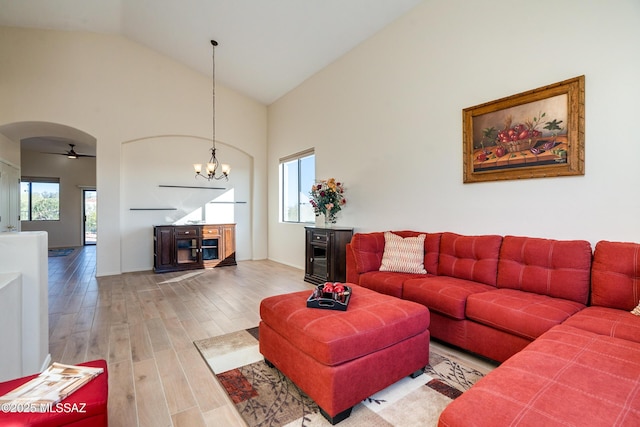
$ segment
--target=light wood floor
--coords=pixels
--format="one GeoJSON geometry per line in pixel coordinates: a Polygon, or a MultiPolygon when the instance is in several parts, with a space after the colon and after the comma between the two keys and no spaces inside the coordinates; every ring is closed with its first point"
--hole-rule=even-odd
{"type": "Polygon", "coordinates": [[[72,364],[99,358],[107,359],[109,375],[109,418],[111,427],[209,426],[213,427],[245,425],[194,346],[193,341],[257,326],[259,319],[259,301],[268,296],[313,288],[303,281],[303,271],[270,261],[245,261],[234,267],[160,274],[145,272],[95,278],[95,245],[75,249],[70,256],[49,258],[49,320],[50,352],[53,360],[72,364]]]}

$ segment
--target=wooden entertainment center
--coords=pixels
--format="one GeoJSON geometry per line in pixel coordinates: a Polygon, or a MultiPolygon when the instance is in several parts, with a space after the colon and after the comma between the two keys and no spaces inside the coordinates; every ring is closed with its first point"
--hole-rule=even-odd
{"type": "Polygon", "coordinates": [[[172,225],[154,226],[154,271],[155,273],[236,265],[235,249],[235,224],[203,224],[199,225],[172,225]]]}

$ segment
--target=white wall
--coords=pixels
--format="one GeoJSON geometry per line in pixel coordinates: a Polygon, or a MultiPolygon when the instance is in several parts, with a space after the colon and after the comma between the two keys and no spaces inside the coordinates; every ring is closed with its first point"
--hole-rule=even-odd
{"type": "MultiPolygon", "coordinates": [[[[98,276],[121,273],[121,244],[123,228],[121,190],[121,157],[122,144],[128,141],[164,135],[184,135],[211,139],[211,77],[196,72],[142,46],[117,36],[89,33],[36,30],[0,27],[0,57],[4,58],[0,71],[0,125],[24,121],[39,121],[63,124],[90,134],[97,139],[98,242],[97,263],[98,276]]],[[[251,175],[252,209],[251,216],[252,256],[259,259],[267,256],[267,221],[263,214],[266,209],[266,106],[216,83],[216,134],[218,139],[248,154],[254,160],[251,175]]],[[[210,43],[203,41],[202,56],[210,56],[210,43]]],[[[164,155],[173,156],[171,150],[164,155]]]]}
{"type": "Polygon", "coordinates": [[[635,130],[640,96],[640,1],[618,0],[611,2],[572,0],[541,0],[536,2],[504,0],[427,0],[269,107],[269,258],[299,267],[303,267],[303,227],[278,223],[278,158],[315,146],[317,178],[334,177],[346,183],[348,204],[341,213],[338,226],[354,226],[359,232],[405,228],[427,231],[451,231],[470,234],[515,234],[563,239],[610,240],[640,241],[640,199],[637,188],[640,181],[640,134],[635,130]],[[581,75],[586,75],[586,176],[466,184],[462,182],[462,109],[581,75]]]}
{"type": "Polygon", "coordinates": [[[21,221],[21,231],[46,231],[48,235],[49,248],[83,246],[83,213],[82,208],[83,186],[96,187],[96,158],[88,158],[69,159],[65,156],[45,154],[29,151],[23,151],[21,156],[22,176],[35,177],[52,177],[60,179],[60,221],[21,221]]]}
{"type": "Polygon", "coordinates": [[[0,134],[0,160],[1,160],[18,168],[20,167],[20,146],[16,144],[12,141],[4,136],[5,135],[0,134]]]}
{"type": "Polygon", "coordinates": [[[19,210],[19,190],[16,186],[20,176],[20,146],[9,139],[0,133],[0,232],[15,231],[20,231],[19,210]]]}
{"type": "Polygon", "coordinates": [[[0,157],[0,232],[7,232],[20,231],[20,191],[19,187],[20,177],[20,169],[12,164],[7,163],[0,157]]]}
{"type": "Polygon", "coordinates": [[[22,284],[21,273],[13,272],[15,273],[0,273],[0,325],[4,326],[0,331],[0,338],[3,344],[0,348],[0,380],[2,382],[21,377],[22,372],[22,284]]]}
{"type": "MultiPolygon", "coordinates": [[[[0,271],[4,273],[19,273],[21,280],[21,313],[22,373],[14,377],[30,375],[40,372],[47,367],[50,361],[49,347],[48,300],[48,282],[47,233],[42,231],[35,232],[24,232],[0,233],[0,271]]],[[[16,326],[3,324],[5,330],[16,326]]]]}

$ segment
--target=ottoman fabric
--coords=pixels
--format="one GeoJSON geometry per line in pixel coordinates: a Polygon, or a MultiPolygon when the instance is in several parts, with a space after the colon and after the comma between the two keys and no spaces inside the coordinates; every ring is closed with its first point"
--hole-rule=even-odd
{"type": "MultiPolygon", "coordinates": [[[[83,410],[62,410],[58,412],[54,406],[53,412],[37,413],[16,413],[0,412],[0,426],[58,427],[62,426],[77,427],[108,427],[107,403],[108,397],[108,379],[107,364],[105,360],[95,360],[78,365],[82,366],[99,367],[105,371],[62,401],[63,408],[75,408],[83,410]]],[[[30,376],[0,383],[0,396],[5,394],[36,377],[37,375],[30,376]]]]}
{"type": "Polygon", "coordinates": [[[307,308],[305,303],[311,291],[306,291],[266,298],[260,303],[259,346],[263,356],[316,402],[324,415],[332,424],[349,416],[352,406],[408,375],[419,372],[429,363],[430,317],[429,310],[420,304],[381,294],[356,285],[349,284],[353,291],[347,311],[307,308]]]}
{"type": "Polygon", "coordinates": [[[347,312],[307,308],[306,301],[311,292],[305,291],[265,298],[260,305],[261,320],[303,352],[325,365],[332,366],[342,364],[388,347],[427,330],[429,325],[429,311],[422,305],[387,296],[350,283],[353,293],[347,312]]]}
{"type": "Polygon", "coordinates": [[[260,352],[287,377],[317,403],[319,407],[331,416],[335,416],[359,403],[366,398],[429,364],[429,345],[430,335],[428,330],[392,346],[336,366],[329,366],[319,363],[316,359],[301,351],[268,326],[265,322],[260,322],[260,352]]]}

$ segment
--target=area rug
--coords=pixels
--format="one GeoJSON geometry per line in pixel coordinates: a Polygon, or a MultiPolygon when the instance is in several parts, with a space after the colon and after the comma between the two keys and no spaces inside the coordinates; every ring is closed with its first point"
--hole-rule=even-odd
{"type": "MultiPolygon", "coordinates": [[[[240,414],[250,427],[291,427],[295,426],[314,427],[331,425],[319,412],[318,406],[303,392],[276,369],[268,367],[258,349],[258,327],[193,342],[232,400],[240,414]]],[[[413,378],[407,377],[366,399],[354,407],[350,417],[338,424],[341,426],[396,426],[435,426],[440,414],[445,407],[487,373],[465,365],[434,350],[432,345],[430,356],[430,364],[423,375],[413,378]]]]}
{"type": "Polygon", "coordinates": [[[61,257],[66,256],[70,254],[74,251],[74,248],[58,248],[54,249],[49,249],[48,252],[48,256],[51,257],[61,257]]]}

